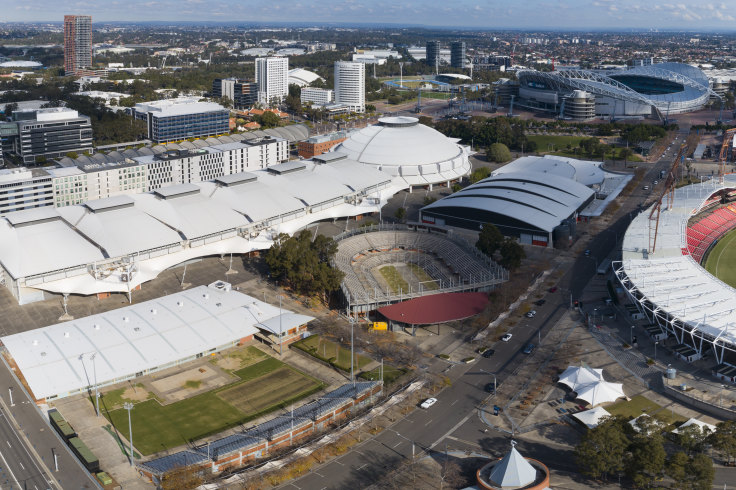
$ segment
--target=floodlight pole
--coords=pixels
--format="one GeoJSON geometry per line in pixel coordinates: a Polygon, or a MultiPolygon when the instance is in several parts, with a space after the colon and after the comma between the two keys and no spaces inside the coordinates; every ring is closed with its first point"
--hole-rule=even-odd
{"type": "Polygon", "coordinates": [[[283,296],[279,295],[279,347],[280,357],[283,353],[283,341],[282,320],[282,297],[283,296]]]}
{"type": "Polygon", "coordinates": [[[125,402],[122,407],[128,411],[129,431],[130,453],[130,465],[134,467],[133,439],[132,430],[131,415],[131,411],[134,407],[133,403],[129,402],[125,402]]]}
{"type": "Polygon", "coordinates": [[[98,389],[97,379],[96,374],[96,364],[95,360],[97,352],[96,352],[91,355],[91,358],[93,362],[93,371],[95,388],[96,408],[96,415],[98,418],[100,414],[99,407],[99,399],[100,395],[98,389]]]}
{"type": "Polygon", "coordinates": [[[657,358],[657,346],[659,342],[657,341],[655,341],[654,346],[654,358],[655,362],[657,358]]]}
{"type": "Polygon", "coordinates": [[[9,393],[10,405],[12,407],[16,406],[15,405],[13,401],[13,397],[12,392],[13,394],[13,388],[11,387],[8,388],[9,393]]]}
{"type": "Polygon", "coordinates": [[[349,321],[351,325],[351,380],[353,383],[353,387],[355,387],[354,368],[354,327],[355,319],[351,316],[349,321]]]}

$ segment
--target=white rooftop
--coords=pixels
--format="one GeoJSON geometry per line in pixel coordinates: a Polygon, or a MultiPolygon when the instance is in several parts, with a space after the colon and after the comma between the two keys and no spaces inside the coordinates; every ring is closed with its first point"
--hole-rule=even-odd
{"type": "Polygon", "coordinates": [[[593,428],[597,426],[602,419],[611,415],[611,414],[602,407],[596,406],[594,408],[573,414],[573,417],[579,420],[589,428],[593,428]]]}
{"type": "MultiPolygon", "coordinates": [[[[260,323],[279,324],[279,308],[238,292],[205,285],[160,298],[111,311],[0,338],[16,362],[36,399],[75,394],[95,384],[103,385],[135,377],[136,373],[144,373],[165,368],[179,361],[229,345],[255,333],[260,323]]],[[[282,310],[281,326],[284,331],[305,324],[314,318],[282,310]]]]}
{"type": "Polygon", "coordinates": [[[135,111],[142,113],[151,113],[156,117],[165,117],[221,111],[226,111],[227,109],[220,105],[212,102],[201,102],[195,97],[181,97],[173,99],[167,99],[136,104],[135,111]]]}
{"type": "Polygon", "coordinates": [[[583,160],[551,155],[545,155],[544,157],[534,156],[527,156],[519,158],[507,164],[492,172],[492,175],[500,175],[506,173],[524,171],[535,172],[543,174],[549,174],[573,180],[584,185],[589,186],[600,184],[604,181],[605,173],[601,168],[602,163],[598,162],[583,160]]]}
{"type": "Polygon", "coordinates": [[[676,189],[672,209],[663,204],[659,220],[656,248],[652,253],[650,243],[649,208],[636,216],[627,230],[623,240],[622,264],[614,264],[614,270],[621,269],[628,279],[624,287],[631,290],[637,290],[657,308],[664,312],[707,335],[736,345],[736,290],[710,274],[689,255],[684,255],[683,250],[687,251],[686,230],[688,219],[699,211],[713,194],[723,188],[736,189],[736,175],[730,174],[725,176],[725,183],[720,185],[716,179],[676,189]]]}

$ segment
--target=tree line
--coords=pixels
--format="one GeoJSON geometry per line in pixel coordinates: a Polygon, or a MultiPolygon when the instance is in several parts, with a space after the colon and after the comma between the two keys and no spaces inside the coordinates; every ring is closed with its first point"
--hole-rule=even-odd
{"type": "Polygon", "coordinates": [[[677,489],[711,490],[714,475],[713,461],[705,452],[710,446],[720,451],[729,463],[736,454],[736,422],[728,421],[719,423],[714,433],[693,424],[678,430],[679,434],[673,434],[677,448],[668,450],[671,446],[665,444],[664,430],[671,428],[654,417],[644,415],[635,420],[636,428],[629,423],[629,418],[621,416],[606,417],[595,427],[586,432],[575,449],[575,460],[582,474],[595,479],[605,481],[615,477],[626,477],[637,487],[650,487],[667,476],[675,482],[677,489]]]}

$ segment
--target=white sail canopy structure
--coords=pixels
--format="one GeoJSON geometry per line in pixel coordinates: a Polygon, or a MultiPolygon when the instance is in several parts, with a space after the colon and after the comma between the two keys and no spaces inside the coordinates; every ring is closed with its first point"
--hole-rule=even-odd
{"type": "Polygon", "coordinates": [[[573,391],[578,391],[578,388],[603,380],[603,376],[602,369],[593,369],[586,366],[570,366],[561,374],[558,382],[567,386],[573,391]]]}

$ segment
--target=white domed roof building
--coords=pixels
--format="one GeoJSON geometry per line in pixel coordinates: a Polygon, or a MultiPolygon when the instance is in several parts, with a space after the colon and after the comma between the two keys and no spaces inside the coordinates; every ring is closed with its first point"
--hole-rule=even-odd
{"type": "Polygon", "coordinates": [[[352,134],[350,138],[336,146],[333,150],[345,154],[351,159],[378,169],[391,175],[396,183],[405,188],[428,186],[430,190],[435,184],[449,184],[470,173],[471,167],[468,148],[460,144],[458,139],[449,138],[434,129],[419,123],[417,118],[401,116],[379,118],[379,123],[365,128],[352,134]]]}

